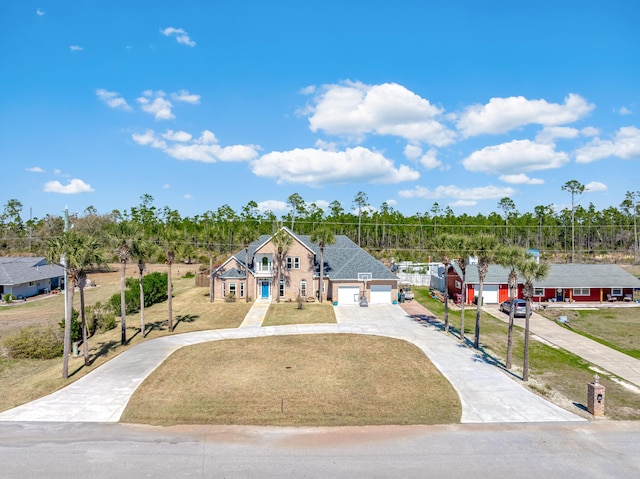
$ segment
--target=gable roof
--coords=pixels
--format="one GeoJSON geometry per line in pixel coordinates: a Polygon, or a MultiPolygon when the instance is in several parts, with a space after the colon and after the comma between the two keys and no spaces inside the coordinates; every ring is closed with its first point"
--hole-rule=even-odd
{"type": "Polygon", "coordinates": [[[49,265],[44,257],[0,257],[0,285],[4,285],[11,286],[58,277],[64,277],[64,268],[59,265],[49,265]]]}
{"type": "MultiPolygon", "coordinates": [[[[640,288],[640,280],[616,264],[550,264],[547,277],[535,283],[536,287],[551,288],[640,288]]],[[[506,284],[510,269],[492,263],[489,267],[484,284],[506,284]]],[[[479,282],[477,269],[476,265],[468,265],[466,269],[466,282],[474,285],[479,282]]],[[[456,273],[461,277],[461,271],[457,264],[453,263],[456,273]]],[[[524,283],[523,279],[519,275],[519,283],[524,283]]]]}
{"type": "MultiPolygon", "coordinates": [[[[325,264],[325,276],[333,280],[358,280],[358,273],[372,273],[372,279],[383,279],[398,280],[397,276],[380,261],[376,259],[344,235],[336,235],[334,244],[325,245],[323,257],[325,264]]],[[[314,255],[318,263],[320,252],[319,244],[312,242],[310,235],[296,235],[287,228],[281,227],[314,255]]],[[[248,250],[249,258],[253,258],[257,251],[270,241],[273,235],[261,235],[257,240],[250,244],[248,250]]],[[[233,256],[240,264],[244,265],[245,259],[245,251],[241,250],[233,256]]],[[[318,275],[319,265],[314,273],[318,275]]]]}

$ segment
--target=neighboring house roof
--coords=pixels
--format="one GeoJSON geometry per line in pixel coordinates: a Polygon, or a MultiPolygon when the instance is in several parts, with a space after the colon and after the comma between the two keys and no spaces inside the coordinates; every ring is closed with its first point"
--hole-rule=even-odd
{"type": "MultiPolygon", "coordinates": [[[[616,264],[549,264],[549,274],[542,280],[535,283],[536,287],[547,288],[640,288],[640,280],[616,264]]],[[[507,282],[510,269],[497,265],[490,265],[484,283],[489,284],[503,284],[507,282]]],[[[467,265],[466,272],[466,280],[468,284],[475,284],[479,282],[478,273],[476,265],[467,265]]],[[[455,262],[453,266],[457,274],[461,277],[461,271],[455,262]]],[[[523,279],[519,276],[519,283],[524,283],[523,279]]]]}
{"type": "MultiPolygon", "coordinates": [[[[324,275],[332,280],[358,280],[358,273],[372,273],[372,279],[385,279],[398,280],[398,278],[388,267],[365,251],[344,235],[336,235],[333,244],[324,246],[323,258],[325,265],[325,271],[324,275]]],[[[293,238],[297,240],[316,256],[316,261],[319,261],[320,253],[319,243],[311,242],[311,235],[296,235],[287,228],[283,227],[293,238]]],[[[263,235],[249,245],[248,251],[250,262],[257,250],[264,246],[272,237],[271,235],[263,235]]],[[[244,265],[245,253],[244,248],[233,256],[240,264],[244,265]]],[[[316,267],[316,274],[320,271],[316,267]]]]}
{"type": "Polygon", "coordinates": [[[57,265],[49,265],[44,257],[0,257],[0,285],[11,286],[58,277],[64,277],[64,267],[57,265]]]}

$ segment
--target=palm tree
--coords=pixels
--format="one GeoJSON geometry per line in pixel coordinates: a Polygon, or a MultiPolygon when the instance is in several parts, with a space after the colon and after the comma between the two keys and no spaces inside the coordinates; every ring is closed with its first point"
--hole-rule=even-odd
{"type": "Polygon", "coordinates": [[[169,227],[165,227],[161,235],[158,240],[160,248],[164,251],[168,277],[167,286],[168,318],[167,324],[169,331],[173,333],[172,308],[172,266],[179,251],[181,243],[180,242],[180,236],[175,228],[169,227]]]}
{"type": "Polygon", "coordinates": [[[249,303],[249,256],[248,252],[250,244],[257,238],[257,232],[254,226],[247,223],[244,223],[240,231],[240,238],[244,246],[245,252],[245,294],[246,302],[249,303]]]}
{"type": "Polygon", "coordinates": [[[122,221],[114,225],[111,235],[111,240],[118,250],[118,257],[120,265],[120,276],[121,320],[121,344],[125,345],[127,341],[126,336],[126,298],[125,294],[126,286],[126,265],[131,257],[131,250],[134,240],[134,234],[135,228],[133,224],[126,221],[122,221]]]}
{"type": "Polygon", "coordinates": [[[540,281],[546,277],[549,271],[549,265],[545,263],[538,263],[536,259],[529,257],[522,261],[517,268],[519,273],[524,280],[523,296],[526,302],[525,328],[524,339],[523,381],[528,381],[529,377],[529,344],[530,328],[531,300],[534,294],[534,283],[540,281]]]}
{"type": "Polygon", "coordinates": [[[494,260],[499,244],[495,237],[487,235],[480,235],[473,238],[470,246],[471,251],[477,258],[477,264],[479,281],[477,301],[474,342],[474,347],[479,349],[480,339],[480,331],[481,309],[483,301],[483,292],[484,282],[489,266],[494,260]]]}
{"type": "Polygon", "coordinates": [[[292,242],[292,238],[286,229],[283,227],[272,236],[272,242],[276,249],[276,261],[277,269],[276,274],[278,291],[276,297],[276,301],[280,303],[280,282],[283,281],[282,268],[283,270],[282,264],[287,251],[292,242]]]}
{"type": "Polygon", "coordinates": [[[515,309],[515,299],[517,295],[518,278],[517,267],[528,257],[530,257],[524,249],[517,247],[505,247],[500,250],[496,258],[496,262],[509,270],[508,281],[510,308],[508,326],[507,353],[505,367],[510,370],[512,366],[513,342],[513,330],[515,309]]]}
{"type": "Polygon", "coordinates": [[[462,274],[461,300],[460,307],[460,340],[464,345],[465,339],[464,333],[465,323],[465,307],[467,298],[466,277],[467,259],[469,252],[469,241],[466,236],[456,236],[452,238],[452,249],[457,256],[457,262],[462,274]]]}
{"type": "Polygon", "coordinates": [[[54,238],[49,241],[46,255],[49,261],[55,263],[59,257],[64,256],[67,275],[65,287],[68,291],[63,344],[63,365],[62,378],[68,378],[68,363],[71,346],[71,319],[75,287],[79,287],[81,303],[81,323],[83,342],[83,353],[85,365],[89,365],[88,348],[88,338],[84,306],[84,288],[86,284],[86,268],[90,266],[104,264],[99,244],[94,238],[77,233],[74,229],[63,233],[61,237],[54,238]]]}
{"type": "Polygon", "coordinates": [[[446,334],[449,330],[449,319],[448,296],[448,272],[451,262],[451,253],[453,246],[452,238],[448,235],[440,235],[433,238],[432,243],[434,249],[439,256],[441,256],[441,261],[444,266],[444,328],[446,334]]]}
{"type": "Polygon", "coordinates": [[[132,245],[131,252],[131,257],[137,259],[138,263],[138,276],[140,304],[140,332],[143,338],[145,336],[145,323],[144,314],[145,302],[143,282],[143,276],[146,269],[146,263],[156,250],[156,245],[147,239],[140,233],[135,239],[132,245]]]}
{"type": "Polygon", "coordinates": [[[320,252],[319,273],[319,284],[318,288],[319,294],[319,302],[322,303],[323,299],[323,287],[324,281],[323,277],[324,273],[324,250],[325,246],[335,243],[335,238],[332,230],[327,227],[321,226],[314,231],[310,238],[313,243],[318,242],[320,252]]]}

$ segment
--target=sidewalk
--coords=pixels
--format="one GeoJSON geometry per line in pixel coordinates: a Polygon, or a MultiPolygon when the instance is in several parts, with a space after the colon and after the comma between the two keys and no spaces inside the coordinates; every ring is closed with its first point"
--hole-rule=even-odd
{"type": "Polygon", "coordinates": [[[281,335],[336,333],[369,334],[397,338],[413,343],[422,350],[451,383],[458,393],[462,403],[462,423],[576,421],[585,420],[546,401],[510,379],[502,369],[488,363],[471,348],[462,347],[459,343],[441,332],[437,326],[426,321],[418,322],[397,305],[373,305],[367,308],[356,306],[344,306],[334,307],[338,324],[315,324],[263,327],[255,326],[260,320],[259,311],[266,312],[269,303],[256,302],[247,320],[248,327],[177,334],[147,341],[121,354],[72,384],[50,395],[0,414],[0,421],[101,422],[118,422],[131,396],[146,377],[162,363],[171,353],[184,346],[210,341],[281,335]]]}
{"type": "MultiPolygon", "coordinates": [[[[576,355],[634,385],[640,387],[640,360],[636,359],[562,327],[554,322],[532,311],[530,322],[530,329],[531,333],[550,343],[576,355]]],[[[508,323],[508,315],[499,311],[499,305],[484,305],[483,310],[500,320],[508,323]]],[[[524,328],[524,318],[515,318],[515,324],[524,328]]]]}

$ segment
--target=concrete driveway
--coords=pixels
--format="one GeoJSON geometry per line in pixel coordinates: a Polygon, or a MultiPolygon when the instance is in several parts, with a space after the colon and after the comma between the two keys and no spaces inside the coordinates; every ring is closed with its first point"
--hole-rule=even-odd
{"type": "Polygon", "coordinates": [[[346,305],[334,307],[338,324],[301,325],[261,327],[255,313],[259,309],[266,311],[262,303],[256,302],[251,325],[240,328],[186,333],[149,340],[121,354],[72,384],[48,396],[10,410],[0,413],[0,421],[109,422],[118,422],[131,396],[146,377],[162,363],[166,357],[181,347],[209,341],[279,335],[342,333],[365,334],[393,337],[413,343],[423,351],[447,378],[459,394],[462,404],[462,423],[573,421],[586,420],[560,408],[525,389],[499,367],[488,361],[473,349],[463,346],[453,337],[442,333],[436,322],[408,314],[397,305],[372,305],[367,308],[346,305]]]}

